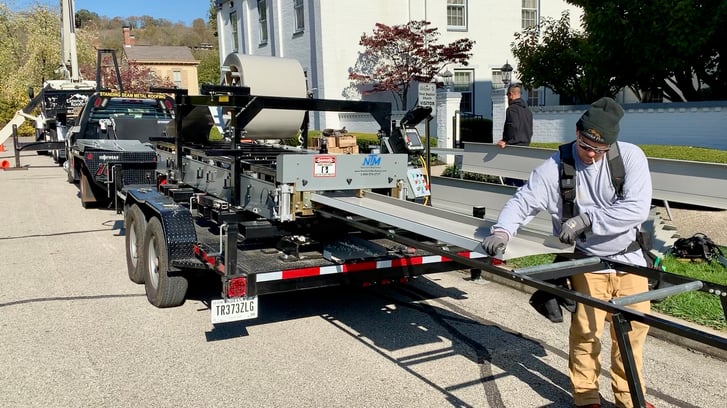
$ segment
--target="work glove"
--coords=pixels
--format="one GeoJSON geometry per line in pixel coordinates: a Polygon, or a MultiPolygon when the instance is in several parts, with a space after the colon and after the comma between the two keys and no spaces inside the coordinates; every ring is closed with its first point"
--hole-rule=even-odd
{"type": "Polygon", "coordinates": [[[571,218],[564,222],[561,227],[561,231],[559,237],[560,241],[566,244],[573,244],[578,236],[584,232],[590,230],[591,224],[589,217],[585,214],[579,214],[579,215],[571,218]]]}
{"type": "Polygon", "coordinates": [[[482,247],[488,255],[493,256],[497,254],[498,252],[501,253],[505,251],[507,244],[509,240],[509,236],[506,232],[502,231],[495,231],[489,236],[484,239],[481,244],[482,247]]]}

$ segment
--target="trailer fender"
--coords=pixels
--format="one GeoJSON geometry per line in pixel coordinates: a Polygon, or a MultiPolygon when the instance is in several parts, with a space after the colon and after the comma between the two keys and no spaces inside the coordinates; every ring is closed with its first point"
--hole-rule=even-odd
{"type": "Polygon", "coordinates": [[[168,260],[171,265],[173,261],[194,258],[193,248],[197,241],[193,218],[189,209],[174,202],[171,198],[160,193],[154,188],[133,188],[128,190],[124,204],[124,209],[129,208],[133,205],[138,205],[148,221],[152,217],[158,217],[162,225],[167,245],[168,260]]]}

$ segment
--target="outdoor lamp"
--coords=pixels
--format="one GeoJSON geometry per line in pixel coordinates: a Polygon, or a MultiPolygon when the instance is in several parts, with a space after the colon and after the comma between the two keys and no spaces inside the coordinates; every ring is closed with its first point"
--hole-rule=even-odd
{"type": "Polygon", "coordinates": [[[511,81],[511,74],[513,70],[513,67],[506,61],[506,63],[501,67],[502,77],[502,81],[504,85],[504,88],[507,88],[511,81]]]}
{"type": "Polygon", "coordinates": [[[451,91],[453,88],[453,74],[448,70],[446,70],[440,75],[443,79],[443,83],[444,87],[447,91],[451,91]]]}

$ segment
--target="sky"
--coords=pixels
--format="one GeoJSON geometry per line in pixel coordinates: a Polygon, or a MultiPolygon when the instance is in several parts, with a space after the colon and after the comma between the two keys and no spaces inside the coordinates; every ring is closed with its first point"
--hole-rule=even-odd
{"type": "MultiPolygon", "coordinates": [[[[173,23],[182,22],[190,27],[193,20],[199,18],[208,20],[209,0],[75,0],[75,11],[85,9],[96,13],[100,16],[105,16],[110,18],[148,15],[157,18],[163,18],[169,20],[173,23]]],[[[6,2],[12,10],[16,11],[26,9],[35,4],[43,4],[58,8],[61,0],[11,0],[6,2]]]]}

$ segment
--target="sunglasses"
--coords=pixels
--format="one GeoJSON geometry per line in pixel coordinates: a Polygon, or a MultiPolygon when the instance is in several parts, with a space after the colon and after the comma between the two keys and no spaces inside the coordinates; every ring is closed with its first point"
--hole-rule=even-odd
{"type": "Polygon", "coordinates": [[[603,154],[609,151],[611,147],[607,148],[597,148],[586,143],[582,141],[581,137],[579,137],[578,140],[578,146],[588,152],[593,152],[596,154],[603,154]]]}

